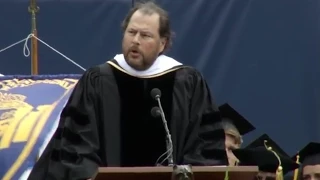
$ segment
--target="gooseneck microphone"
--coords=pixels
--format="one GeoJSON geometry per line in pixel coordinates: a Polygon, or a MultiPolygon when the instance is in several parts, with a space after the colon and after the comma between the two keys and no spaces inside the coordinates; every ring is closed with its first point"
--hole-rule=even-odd
{"type": "Polygon", "coordinates": [[[161,105],[161,101],[160,100],[161,96],[161,92],[158,88],[154,88],[153,90],[152,88],[151,94],[152,98],[153,98],[158,102],[158,106],[160,107],[153,107],[151,110],[151,112],[152,116],[157,117],[161,116],[162,121],[164,126],[167,138],[166,139],[166,146],[168,155],[167,157],[169,166],[173,166],[173,145],[171,136],[167,123],[163,109],[161,105]]]}
{"type": "Polygon", "coordinates": [[[151,97],[156,100],[158,100],[156,101],[160,100],[161,95],[161,91],[157,88],[155,88],[151,90],[151,97]]]}
{"type": "Polygon", "coordinates": [[[153,107],[151,110],[151,115],[156,118],[160,116],[161,116],[161,112],[159,107],[153,107]]]}

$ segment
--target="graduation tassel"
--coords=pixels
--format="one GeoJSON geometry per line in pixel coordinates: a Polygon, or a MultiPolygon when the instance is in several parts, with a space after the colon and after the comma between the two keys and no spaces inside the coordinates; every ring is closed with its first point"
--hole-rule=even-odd
{"type": "Polygon", "coordinates": [[[229,180],[229,166],[226,166],[226,170],[224,180],[229,180]]]}
{"type": "Polygon", "coordinates": [[[264,142],[264,145],[268,151],[272,152],[276,157],[277,158],[279,163],[278,167],[276,171],[276,180],[281,180],[285,179],[283,177],[283,169],[281,164],[281,160],[277,153],[274,151],[273,151],[272,147],[269,147],[266,145],[267,141],[266,139],[264,142]]]}
{"type": "MultiPolygon", "coordinates": [[[[226,169],[224,180],[229,180],[229,166],[227,166],[226,169]]],[[[234,166],[238,166],[239,162],[239,160],[236,160],[234,166]]]]}
{"type": "Polygon", "coordinates": [[[283,180],[283,171],[282,166],[279,166],[276,173],[276,180],[283,180]]]}
{"type": "MultiPolygon", "coordinates": [[[[292,180],[298,180],[299,168],[298,168],[294,170],[294,179],[292,180]]],[[[300,164],[299,159],[300,159],[299,152],[298,152],[296,156],[296,163],[299,164],[300,164]]]]}

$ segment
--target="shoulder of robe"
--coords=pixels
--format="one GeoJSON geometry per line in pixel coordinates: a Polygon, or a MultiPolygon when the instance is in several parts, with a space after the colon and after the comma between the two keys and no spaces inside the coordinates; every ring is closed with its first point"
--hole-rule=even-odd
{"type": "Polygon", "coordinates": [[[82,79],[85,80],[93,80],[102,76],[108,75],[112,75],[112,72],[109,64],[105,63],[95,66],[91,67],[85,71],[83,75],[82,74],[82,79]]]}
{"type": "Polygon", "coordinates": [[[194,80],[202,80],[203,78],[203,76],[200,71],[199,72],[196,68],[189,66],[184,66],[178,70],[177,71],[177,78],[192,78],[194,80]]]}

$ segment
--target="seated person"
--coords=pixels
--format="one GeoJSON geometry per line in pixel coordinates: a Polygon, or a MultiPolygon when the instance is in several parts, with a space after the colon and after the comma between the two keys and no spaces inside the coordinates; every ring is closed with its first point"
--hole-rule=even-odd
{"type": "MultiPolygon", "coordinates": [[[[300,152],[299,150],[299,160],[301,163],[302,171],[300,174],[301,178],[299,179],[304,180],[320,180],[320,143],[311,142],[305,146],[300,152]]],[[[293,157],[296,158],[296,155],[293,157]]]]}
{"type": "Polygon", "coordinates": [[[286,154],[268,135],[264,134],[256,140],[247,146],[246,148],[233,150],[233,152],[239,160],[239,165],[250,166],[259,166],[259,172],[256,178],[258,180],[276,180],[277,172],[280,164],[282,168],[282,173],[280,170],[279,174],[284,175],[291,171],[295,170],[295,169],[299,168],[299,164],[298,164],[290,158],[288,154],[286,154]],[[265,147],[272,147],[272,152],[265,147]],[[278,163],[280,159],[281,164],[278,163]],[[276,157],[275,152],[277,155],[276,157]],[[266,146],[265,145],[266,142],[266,146]]]}
{"type": "Polygon", "coordinates": [[[237,149],[241,147],[243,141],[242,137],[246,134],[255,130],[255,127],[246,119],[227,103],[224,104],[218,107],[221,114],[222,121],[221,123],[223,128],[225,132],[225,144],[228,157],[229,165],[233,166],[234,165],[239,161],[237,159],[232,152],[233,149],[237,149]]]}

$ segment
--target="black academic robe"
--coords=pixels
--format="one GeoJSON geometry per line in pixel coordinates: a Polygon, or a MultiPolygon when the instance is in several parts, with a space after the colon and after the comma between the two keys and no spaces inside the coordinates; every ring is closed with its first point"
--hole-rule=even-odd
{"type": "Polygon", "coordinates": [[[59,126],[40,159],[35,165],[28,179],[33,180],[77,180],[91,178],[99,166],[115,166],[119,167],[144,166],[154,166],[158,157],[166,151],[166,136],[162,120],[153,117],[150,112],[153,106],[157,106],[157,102],[151,97],[150,92],[153,88],[161,89],[161,100],[173,141],[173,156],[175,164],[210,165],[223,165],[227,163],[226,157],[208,158],[201,153],[203,149],[224,149],[224,135],[212,137],[213,131],[223,129],[212,125],[221,120],[216,107],[213,103],[207,84],[199,72],[192,67],[178,66],[157,75],[141,78],[130,75],[116,63],[113,59],[102,65],[87,70],[78,82],[68,102],[62,112],[59,126]]]}

